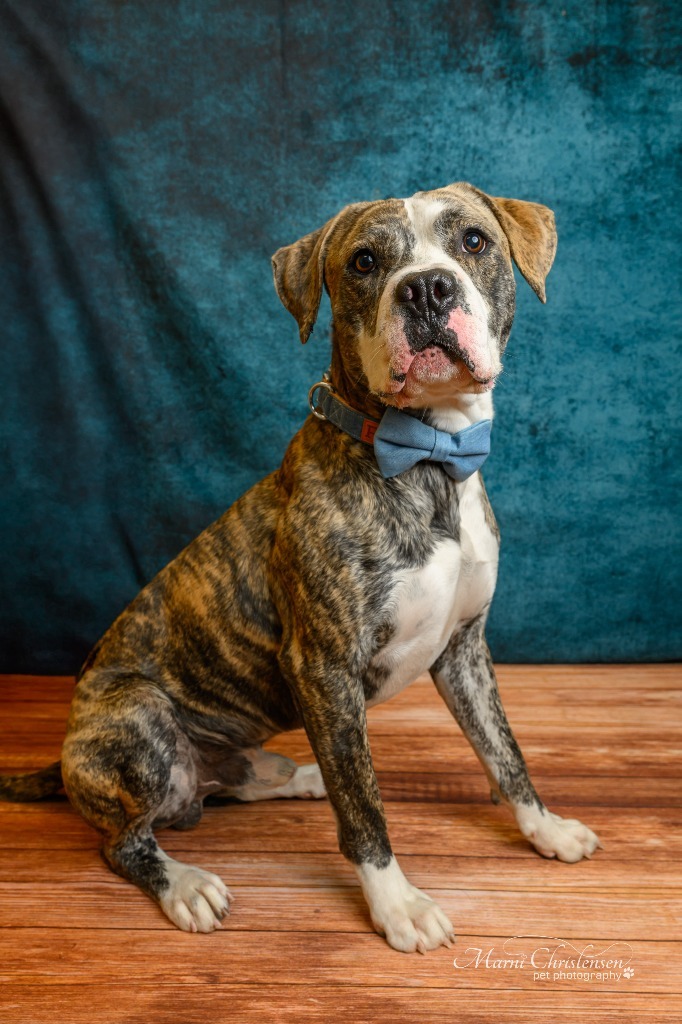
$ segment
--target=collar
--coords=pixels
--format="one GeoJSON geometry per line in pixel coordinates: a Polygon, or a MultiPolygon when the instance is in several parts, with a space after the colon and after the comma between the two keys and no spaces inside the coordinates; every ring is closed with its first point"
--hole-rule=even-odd
{"type": "Polygon", "coordinates": [[[397,476],[421,461],[433,461],[441,464],[446,473],[458,482],[466,479],[478,470],[485,460],[490,450],[491,420],[485,419],[466,427],[453,435],[424,423],[416,418],[393,407],[387,408],[380,421],[371,418],[347,404],[335,391],[328,374],[310,389],[308,397],[311,411],[317,418],[328,421],[357,440],[373,447],[381,473],[386,478],[397,476]]]}
{"type": "Polygon", "coordinates": [[[352,437],[369,445],[373,445],[375,433],[381,422],[369,417],[349,405],[339,396],[331,382],[329,374],[325,373],[322,380],[313,385],[309,390],[308,399],[310,410],[318,419],[327,420],[352,437]],[[319,390],[319,397],[316,405],[316,395],[319,390]]]}

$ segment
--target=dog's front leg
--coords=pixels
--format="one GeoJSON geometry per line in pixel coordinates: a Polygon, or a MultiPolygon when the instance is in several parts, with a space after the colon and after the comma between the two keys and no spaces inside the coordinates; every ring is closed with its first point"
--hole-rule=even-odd
{"type": "Polygon", "coordinates": [[[372,762],[367,730],[364,693],[361,682],[347,669],[327,667],[323,656],[317,656],[309,638],[304,645],[294,642],[287,643],[280,654],[280,665],[296,697],[310,742],[315,754],[336,820],[341,852],[353,865],[358,875],[374,927],[395,949],[407,952],[427,950],[450,944],[454,937],[453,926],[442,910],[431,898],[408,882],[392,852],[381,798],[372,762]]]}
{"type": "Polygon", "coordinates": [[[600,844],[595,833],[575,819],[564,819],[548,810],[539,797],[529,777],[525,762],[511,729],[501,702],[491,657],[484,636],[484,617],[480,616],[452,638],[447,648],[432,667],[431,672],[437,688],[480,760],[491,782],[493,799],[498,802],[500,798],[510,807],[522,833],[542,855],[573,863],[591,855],[600,844]]]}

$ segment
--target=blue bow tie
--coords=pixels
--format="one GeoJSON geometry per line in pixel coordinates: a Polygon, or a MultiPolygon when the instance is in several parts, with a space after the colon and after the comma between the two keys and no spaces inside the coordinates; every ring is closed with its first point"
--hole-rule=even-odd
{"type": "Polygon", "coordinates": [[[389,406],[384,414],[374,436],[374,450],[381,473],[386,478],[394,477],[410,469],[417,463],[424,460],[441,463],[447,474],[458,482],[466,479],[479,469],[489,454],[490,448],[491,420],[485,419],[471,425],[452,435],[428,425],[411,416],[389,406]]]}
{"type": "Polygon", "coordinates": [[[333,390],[327,379],[311,387],[309,398],[311,410],[319,418],[328,420],[358,440],[373,445],[378,466],[384,478],[390,478],[405,472],[421,461],[440,462],[448,475],[458,482],[465,480],[480,468],[490,452],[491,419],[482,420],[453,434],[439,430],[393,407],[388,407],[379,423],[347,405],[333,390]],[[320,390],[319,405],[314,404],[315,393],[320,390]]]}

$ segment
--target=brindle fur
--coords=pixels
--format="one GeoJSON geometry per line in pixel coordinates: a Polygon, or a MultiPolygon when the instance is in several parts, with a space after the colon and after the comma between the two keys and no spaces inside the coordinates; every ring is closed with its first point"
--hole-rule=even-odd
{"type": "MultiPolygon", "coordinates": [[[[167,892],[172,863],[159,848],[152,832],[167,825],[185,829],[199,823],[204,798],[213,793],[250,799],[277,794],[297,770],[291,760],[262,751],[262,744],[275,734],[305,725],[338,823],[340,849],[351,862],[384,870],[393,858],[368,742],[365,703],[378,695],[387,673],[375,657],[390,641],[397,624],[390,597],[400,572],[425,566],[442,541],[460,542],[459,486],[437,465],[423,462],[397,478],[383,480],[370,447],[310,416],[290,444],[280,468],[252,488],[145,587],[92,651],[77,681],[61,763],[64,786],[72,803],[104,837],[104,855],[111,867],[158,900],[167,892]]],[[[304,342],[313,328],[323,286],[329,289],[334,317],[332,377],[342,398],[371,415],[381,415],[384,405],[368,388],[356,346],[359,330],[374,330],[378,303],[387,272],[409,264],[416,240],[401,200],[349,206],[319,230],[274,255],[277,292],[298,321],[304,342]],[[353,254],[366,245],[378,255],[380,271],[364,280],[348,268],[353,254]]],[[[470,265],[475,284],[489,297],[494,330],[504,348],[515,308],[511,255],[540,296],[555,244],[550,213],[543,207],[491,199],[470,186],[458,185],[431,194],[447,202],[436,228],[447,250],[450,235],[478,225],[498,244],[491,259],[470,265]]],[[[511,802],[541,807],[502,709],[484,636],[486,608],[451,640],[432,668],[438,688],[483,761],[495,791],[511,802]]],[[[54,791],[60,782],[56,765],[32,779],[3,780],[0,797],[33,799],[54,791]]],[[[482,488],[486,527],[497,536],[497,525],[482,488]]],[[[228,909],[220,905],[214,912],[218,920],[228,909]]]]}

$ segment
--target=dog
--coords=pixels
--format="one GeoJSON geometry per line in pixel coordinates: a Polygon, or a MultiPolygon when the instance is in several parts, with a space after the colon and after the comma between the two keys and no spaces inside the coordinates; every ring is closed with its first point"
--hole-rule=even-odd
{"type": "Polygon", "coordinates": [[[393,854],[367,736],[366,707],[386,700],[426,671],[474,749],[490,781],[492,800],[508,805],[522,833],[542,855],[573,863],[592,854],[600,842],[588,827],[549,812],[534,789],[501,703],[484,629],[496,581],[499,534],[479,471],[489,447],[493,395],[515,310],[514,264],[542,301],[556,246],[555,218],[547,206],[491,196],[463,182],[410,197],[355,203],[272,258],[275,289],[307,342],[326,287],[333,316],[331,372],[311,389],[311,413],[288,447],[281,467],[253,487],[148,584],[95,646],[78,676],[61,761],[36,774],[2,779],[0,794],[7,799],[36,799],[64,788],[73,805],[104,837],[103,854],[110,867],[155,899],[170,920],[184,931],[209,932],[220,927],[233,899],[221,878],[166,856],[153,834],[162,827],[191,828],[200,822],[204,798],[212,793],[245,801],[288,797],[329,799],[336,820],[340,850],[357,872],[374,927],[395,950],[423,952],[454,941],[453,924],[435,901],[408,882],[393,854]],[[304,725],[317,763],[301,766],[261,747],[272,735],[304,725]]]}

